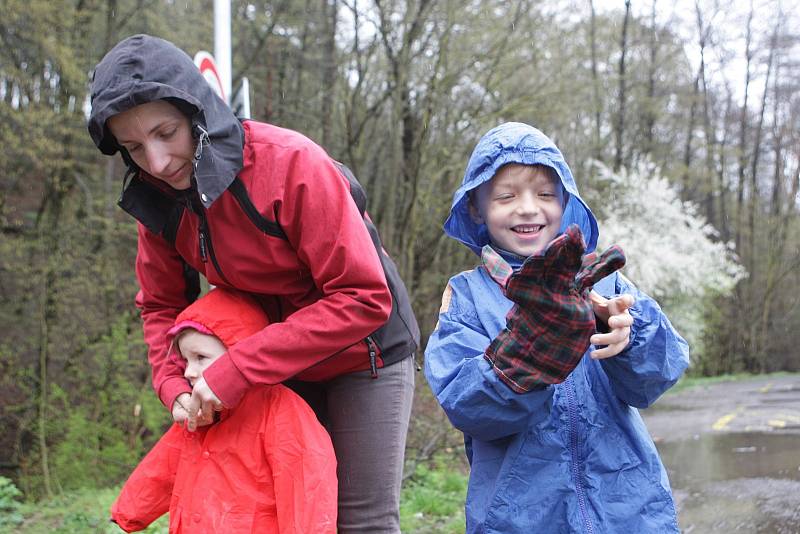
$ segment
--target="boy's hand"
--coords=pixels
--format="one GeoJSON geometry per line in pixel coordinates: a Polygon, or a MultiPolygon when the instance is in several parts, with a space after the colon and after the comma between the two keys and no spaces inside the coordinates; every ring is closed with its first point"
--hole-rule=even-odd
{"type": "Polygon", "coordinates": [[[176,399],[171,410],[171,414],[175,423],[182,424],[188,420],[189,416],[188,409],[187,410],[191,395],[188,393],[181,393],[176,399]]]}
{"type": "MultiPolygon", "coordinates": [[[[505,290],[506,295],[515,305],[507,315],[506,328],[497,335],[484,354],[501,380],[517,393],[523,393],[563,382],[579,363],[590,346],[597,324],[596,312],[589,296],[593,284],[622,267],[625,262],[624,252],[614,245],[599,255],[595,253],[584,256],[586,245],[579,227],[571,224],[565,232],[550,243],[543,254],[529,257],[518,271],[509,278],[505,290]]],[[[604,320],[613,324],[615,331],[600,340],[613,344],[612,348],[599,354],[609,356],[621,351],[627,344],[630,323],[623,317],[628,306],[615,302],[611,308],[607,307],[600,313],[604,320]]]]}
{"type": "Polygon", "coordinates": [[[188,420],[187,429],[192,432],[199,426],[204,426],[213,423],[213,415],[215,411],[220,411],[223,406],[222,402],[210,388],[203,377],[199,377],[201,378],[194,384],[191,396],[187,407],[188,415],[188,420]]]}
{"type": "Polygon", "coordinates": [[[635,300],[632,295],[624,294],[609,300],[593,291],[589,295],[597,321],[603,322],[610,330],[606,333],[596,333],[589,339],[594,346],[603,346],[603,348],[590,352],[593,359],[602,359],[616,356],[624,350],[630,341],[630,328],[633,323],[633,319],[629,312],[629,308],[634,304],[635,300]]]}

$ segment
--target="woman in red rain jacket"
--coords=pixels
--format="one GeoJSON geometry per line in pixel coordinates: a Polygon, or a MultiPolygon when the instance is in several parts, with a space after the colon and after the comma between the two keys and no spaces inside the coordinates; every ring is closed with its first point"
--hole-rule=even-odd
{"type": "Polygon", "coordinates": [[[120,153],[128,168],[119,205],[139,221],[136,273],[140,289],[137,296],[156,394],[178,422],[220,405],[233,409],[251,386],[288,383],[308,400],[329,431],[336,451],[339,474],[339,533],[344,534],[398,534],[403,458],[414,388],[413,354],[419,344],[419,331],[406,290],[390,257],[381,247],[377,231],[364,212],[365,195],[351,173],[312,141],[297,132],[253,120],[241,121],[211,89],[188,55],[167,41],[147,35],[134,35],[118,43],[97,65],[92,78],[89,134],[104,155],[120,153]],[[200,274],[213,286],[237,289],[254,296],[267,311],[271,323],[222,354],[190,388],[179,367],[167,355],[166,333],[179,313],[198,296],[200,274]]]}
{"type": "MultiPolygon", "coordinates": [[[[235,409],[202,414],[211,424],[200,426],[194,433],[175,423],[132,473],[111,509],[112,520],[127,532],[142,530],[169,510],[169,533],[260,533],[301,534],[336,533],[337,501],[336,461],[330,438],[308,405],[295,393],[283,385],[251,387],[235,409]]],[[[242,293],[216,288],[181,312],[169,334],[172,355],[178,354],[185,368],[184,375],[190,382],[196,381],[207,367],[230,347],[268,325],[266,314],[255,301],[242,293]]]]}

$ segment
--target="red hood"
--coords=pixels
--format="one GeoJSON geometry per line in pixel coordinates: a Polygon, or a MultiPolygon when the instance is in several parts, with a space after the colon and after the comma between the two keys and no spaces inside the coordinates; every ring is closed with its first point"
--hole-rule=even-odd
{"type": "Polygon", "coordinates": [[[176,318],[175,325],[167,333],[167,340],[171,345],[178,333],[188,328],[193,328],[203,333],[214,335],[227,347],[231,347],[240,341],[262,330],[269,325],[268,315],[254,299],[243,293],[233,290],[222,288],[215,288],[183,310],[176,318]]]}

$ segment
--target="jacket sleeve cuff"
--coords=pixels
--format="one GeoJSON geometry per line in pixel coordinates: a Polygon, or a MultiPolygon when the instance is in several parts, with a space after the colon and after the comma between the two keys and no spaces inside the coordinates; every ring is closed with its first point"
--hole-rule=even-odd
{"type": "Polygon", "coordinates": [[[203,372],[203,376],[211,390],[212,390],[227,408],[232,408],[237,405],[251,384],[244,376],[236,366],[230,357],[229,353],[225,353],[203,372]]]}
{"type": "Polygon", "coordinates": [[[185,378],[176,376],[168,379],[162,384],[159,390],[159,397],[162,403],[166,406],[168,410],[171,410],[176,398],[183,393],[191,393],[192,390],[190,385],[185,378]]]}

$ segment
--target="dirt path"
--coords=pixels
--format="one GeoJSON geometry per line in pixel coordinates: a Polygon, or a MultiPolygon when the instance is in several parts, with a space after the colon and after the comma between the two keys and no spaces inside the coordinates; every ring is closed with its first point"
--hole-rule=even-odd
{"type": "Polygon", "coordinates": [[[680,525],[684,532],[707,533],[751,532],[755,533],[800,534],[800,375],[762,377],[696,387],[662,397],[652,408],[641,412],[667,467],[678,507],[680,525]]]}

